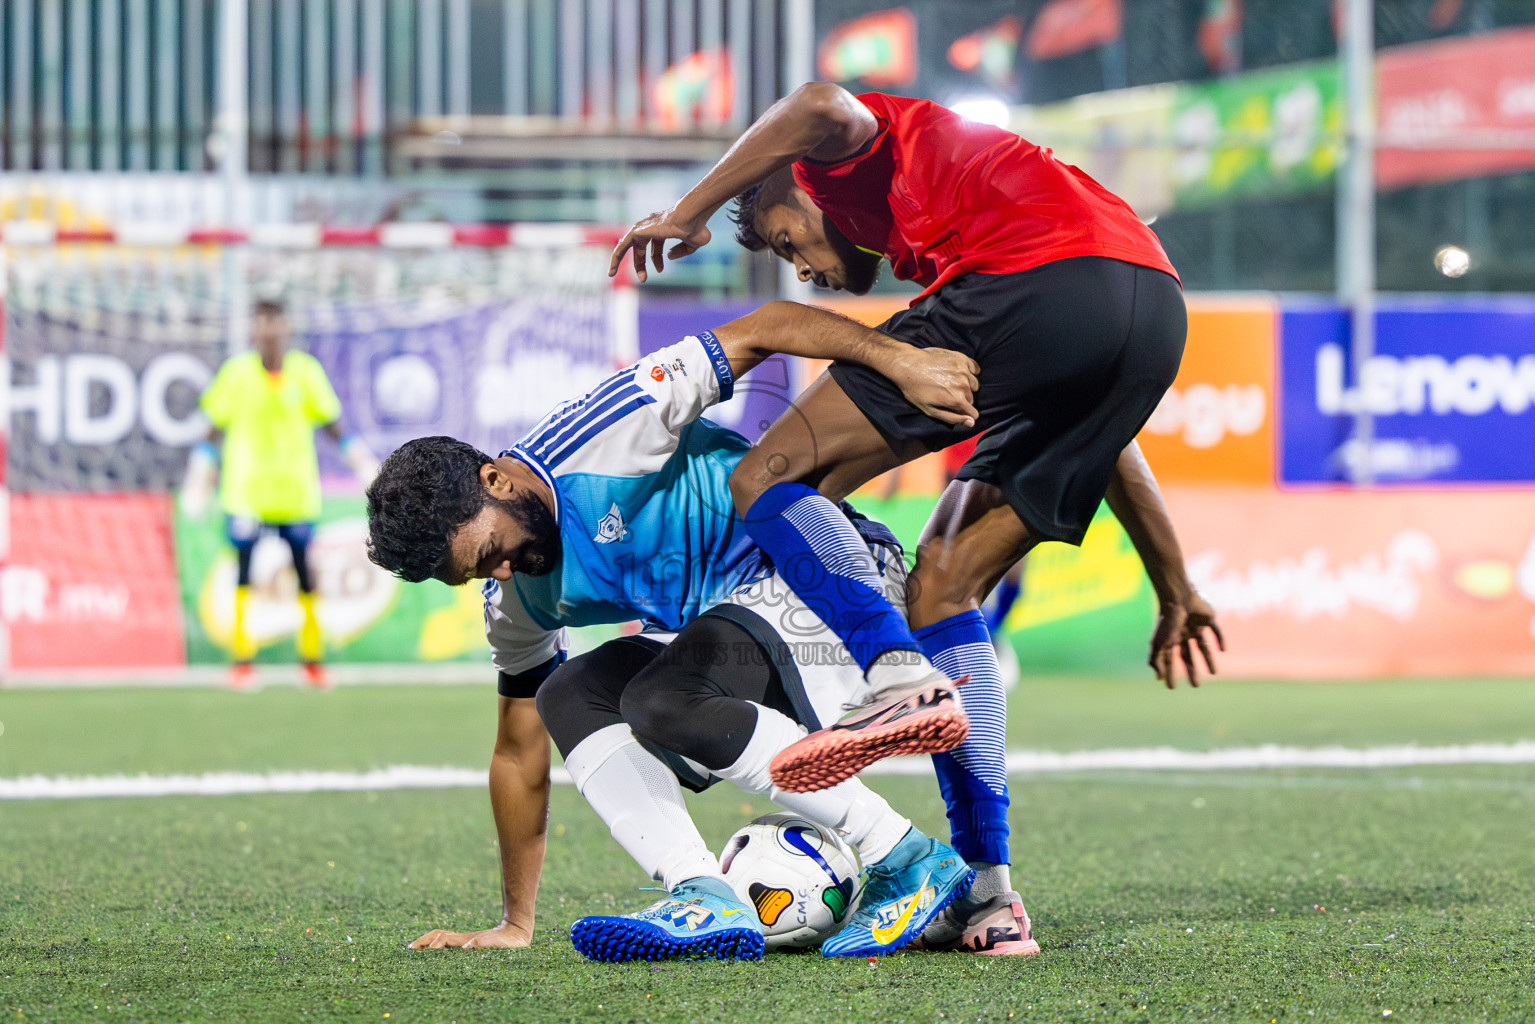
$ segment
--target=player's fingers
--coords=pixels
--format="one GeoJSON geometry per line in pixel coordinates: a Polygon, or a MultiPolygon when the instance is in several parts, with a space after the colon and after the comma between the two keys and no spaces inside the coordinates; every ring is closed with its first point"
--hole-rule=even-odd
{"type": "Polygon", "coordinates": [[[647,277],[645,260],[646,258],[646,247],[643,241],[631,243],[631,249],[630,253],[637,282],[645,283],[647,277]]]}
{"type": "Polygon", "coordinates": [[[1171,689],[1175,688],[1176,682],[1173,672],[1172,657],[1172,652],[1169,647],[1163,646],[1156,653],[1156,669],[1157,677],[1163,681],[1167,688],[1171,689]]]}
{"type": "Polygon", "coordinates": [[[1208,674],[1213,675],[1217,674],[1217,670],[1213,656],[1208,643],[1202,631],[1194,636],[1202,655],[1208,674]]]}
{"type": "Polygon", "coordinates": [[[1198,687],[1200,683],[1197,673],[1191,643],[1186,639],[1179,644],[1180,658],[1187,674],[1189,682],[1192,687],[1198,687]]]}
{"type": "Polygon", "coordinates": [[[697,247],[684,242],[679,242],[671,248],[667,255],[670,260],[676,260],[691,254],[697,251],[697,247]]]}
{"type": "Polygon", "coordinates": [[[610,261],[608,276],[613,277],[617,272],[626,253],[632,244],[633,230],[631,229],[620,241],[613,251],[610,261]]]}
{"type": "Polygon", "coordinates": [[[1207,627],[1214,633],[1219,648],[1223,653],[1226,651],[1223,635],[1218,624],[1212,620],[1207,627]]]}
{"type": "Polygon", "coordinates": [[[410,948],[415,949],[436,948],[432,945],[442,935],[442,930],[438,929],[427,933],[416,940],[412,943],[410,948]]]}
{"type": "Polygon", "coordinates": [[[921,410],[931,418],[950,426],[965,424],[966,418],[963,414],[941,407],[927,406],[921,410]]]}
{"type": "Polygon", "coordinates": [[[659,273],[663,271],[664,239],[658,238],[650,240],[650,255],[655,271],[659,273]]]}

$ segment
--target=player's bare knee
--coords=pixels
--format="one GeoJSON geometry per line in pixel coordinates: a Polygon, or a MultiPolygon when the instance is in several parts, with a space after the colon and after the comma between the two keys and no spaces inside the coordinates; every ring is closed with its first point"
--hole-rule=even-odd
{"type": "Polygon", "coordinates": [[[766,450],[760,447],[753,447],[742,459],[731,474],[729,485],[737,511],[744,515],[758,497],[775,484],[798,479],[799,470],[787,455],[766,450]]]}

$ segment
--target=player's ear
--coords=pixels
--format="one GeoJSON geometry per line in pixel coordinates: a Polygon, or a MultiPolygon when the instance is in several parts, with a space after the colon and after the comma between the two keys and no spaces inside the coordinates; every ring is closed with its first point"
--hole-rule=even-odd
{"type": "Polygon", "coordinates": [[[479,477],[483,486],[495,496],[504,497],[509,488],[510,481],[508,475],[500,470],[493,462],[488,462],[481,465],[479,472],[479,477]]]}

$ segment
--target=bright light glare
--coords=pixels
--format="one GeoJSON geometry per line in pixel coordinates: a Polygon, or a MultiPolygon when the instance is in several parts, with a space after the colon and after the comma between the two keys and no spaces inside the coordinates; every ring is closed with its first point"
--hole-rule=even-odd
{"type": "Polygon", "coordinates": [[[962,117],[975,122],[1006,129],[1009,125],[1011,114],[1008,104],[1000,98],[985,96],[973,96],[959,99],[947,105],[952,111],[962,117]]]}
{"type": "Polygon", "coordinates": [[[1434,254],[1434,264],[1441,274],[1450,278],[1457,278],[1464,275],[1470,269],[1471,261],[1469,253],[1464,249],[1454,245],[1447,245],[1439,248],[1434,254]]]}

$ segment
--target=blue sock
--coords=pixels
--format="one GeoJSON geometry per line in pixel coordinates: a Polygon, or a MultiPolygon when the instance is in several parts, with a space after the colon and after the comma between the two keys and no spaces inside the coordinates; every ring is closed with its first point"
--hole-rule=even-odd
{"type": "Polygon", "coordinates": [[[932,756],[950,822],[954,847],[966,861],[1010,864],[1007,779],[1005,755],[1006,698],[986,622],[980,611],[968,611],[914,631],[930,661],[953,679],[968,674],[970,679],[960,691],[960,701],[971,725],[967,741],[953,751],[932,756]]]}
{"type": "Polygon", "coordinates": [[[984,604],[982,609],[989,634],[995,636],[1000,632],[1005,620],[1021,593],[1021,581],[1005,576],[993,592],[991,599],[984,604]]]}
{"type": "Polygon", "coordinates": [[[746,531],[769,556],[800,599],[836,633],[865,672],[880,655],[891,650],[920,651],[903,614],[883,595],[881,575],[867,544],[842,511],[832,502],[807,485],[787,482],[776,484],[759,496],[743,518],[746,531]]]}

